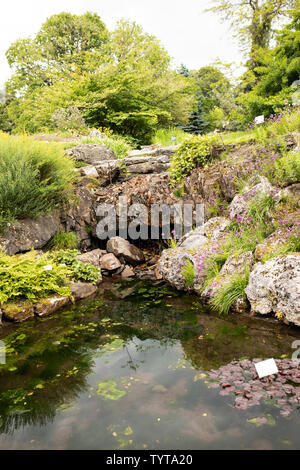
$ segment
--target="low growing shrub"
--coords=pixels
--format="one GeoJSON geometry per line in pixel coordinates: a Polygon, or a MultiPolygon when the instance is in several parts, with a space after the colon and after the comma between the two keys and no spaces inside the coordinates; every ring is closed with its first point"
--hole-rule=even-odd
{"type": "Polygon", "coordinates": [[[69,267],[70,276],[75,280],[79,280],[89,282],[96,284],[101,278],[101,272],[99,268],[89,263],[84,263],[76,259],[80,252],[76,250],[68,249],[70,250],[60,250],[52,252],[51,256],[53,260],[57,263],[64,264],[69,267]]]}
{"type": "Polygon", "coordinates": [[[190,172],[194,167],[198,166],[202,167],[212,159],[212,151],[213,147],[220,143],[218,135],[204,135],[202,136],[194,136],[187,139],[183,142],[172,157],[170,171],[170,175],[171,185],[174,186],[182,181],[190,172]]]}
{"type": "Polygon", "coordinates": [[[31,301],[48,296],[52,294],[65,295],[70,295],[70,291],[66,284],[69,272],[67,267],[54,262],[47,254],[40,256],[34,251],[21,255],[10,256],[0,253],[0,276],[1,280],[0,287],[0,304],[4,304],[8,301],[13,301],[17,299],[24,298],[31,301]]]}

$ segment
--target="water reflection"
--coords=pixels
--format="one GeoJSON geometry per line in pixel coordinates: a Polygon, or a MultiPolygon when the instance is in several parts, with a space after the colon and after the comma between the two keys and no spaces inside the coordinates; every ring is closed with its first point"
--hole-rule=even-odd
{"type": "MultiPolygon", "coordinates": [[[[246,447],[260,435],[265,439],[264,432],[250,421],[254,416],[232,408],[232,398],[219,396],[218,391],[208,388],[205,377],[207,371],[241,358],[274,357],[291,354],[291,343],[300,337],[299,331],[271,324],[259,319],[248,319],[237,316],[222,318],[213,315],[192,296],[181,296],[164,286],[150,286],[143,283],[116,284],[96,300],[83,302],[47,319],[37,319],[12,329],[4,329],[2,340],[6,343],[8,363],[0,368],[0,448],[7,448],[179,448],[221,448],[246,447]]],[[[277,429],[281,419],[278,410],[261,405],[254,413],[270,414],[275,422],[268,445],[293,446],[297,446],[294,418],[290,420],[286,440],[277,429]]]]}

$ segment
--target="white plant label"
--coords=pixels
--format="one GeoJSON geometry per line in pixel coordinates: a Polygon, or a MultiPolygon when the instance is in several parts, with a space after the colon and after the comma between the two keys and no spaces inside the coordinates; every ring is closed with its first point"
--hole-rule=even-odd
{"type": "Polygon", "coordinates": [[[264,123],[264,115],[260,115],[260,116],[255,117],[254,122],[256,124],[260,124],[264,123]]]}
{"type": "Polygon", "coordinates": [[[269,359],[255,364],[255,367],[259,377],[260,378],[266,377],[275,374],[279,373],[276,363],[274,359],[269,359]]]}

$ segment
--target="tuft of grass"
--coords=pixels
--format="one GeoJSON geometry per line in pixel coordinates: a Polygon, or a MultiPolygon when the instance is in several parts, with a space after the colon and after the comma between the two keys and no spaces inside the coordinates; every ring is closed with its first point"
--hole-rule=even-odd
{"type": "Polygon", "coordinates": [[[79,241],[77,234],[73,232],[68,232],[58,231],[52,238],[49,243],[49,248],[53,249],[54,250],[60,250],[75,249],[78,247],[79,241]]]}
{"type": "Polygon", "coordinates": [[[98,138],[92,138],[86,137],[80,140],[79,144],[91,144],[104,145],[108,147],[109,149],[113,151],[117,158],[125,158],[132,149],[132,146],[128,139],[124,137],[116,135],[112,135],[102,139],[98,138]]]}
{"type": "Polygon", "coordinates": [[[219,289],[214,297],[210,300],[210,304],[212,308],[221,314],[228,314],[230,309],[234,304],[240,296],[241,297],[246,298],[246,295],[244,291],[248,284],[249,276],[249,270],[247,270],[242,274],[237,274],[233,276],[223,285],[219,289]]]}
{"type": "Polygon", "coordinates": [[[187,260],[181,271],[181,273],[185,280],[186,287],[191,288],[193,288],[194,284],[195,271],[195,267],[192,261],[188,259],[187,260]]]}

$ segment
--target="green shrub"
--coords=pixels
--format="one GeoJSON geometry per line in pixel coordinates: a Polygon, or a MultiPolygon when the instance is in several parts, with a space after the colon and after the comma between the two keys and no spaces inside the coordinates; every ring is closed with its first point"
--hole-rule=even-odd
{"type": "Polygon", "coordinates": [[[101,278],[101,273],[100,269],[95,266],[88,263],[84,263],[78,260],[76,256],[80,254],[80,251],[68,249],[70,250],[60,250],[52,252],[51,256],[53,260],[57,263],[64,264],[69,267],[71,277],[75,280],[80,280],[96,284],[101,278]]]}
{"type": "Polygon", "coordinates": [[[199,136],[197,135],[186,139],[180,146],[172,157],[170,171],[171,186],[174,186],[182,181],[183,178],[188,175],[193,168],[197,166],[203,166],[211,160],[212,160],[212,151],[213,147],[220,143],[219,137],[216,135],[209,135],[199,136]]]}
{"type": "Polygon", "coordinates": [[[244,291],[248,284],[249,276],[249,272],[248,270],[243,274],[238,274],[232,277],[223,285],[219,288],[216,295],[210,300],[210,304],[213,308],[221,314],[227,314],[232,306],[236,302],[239,297],[246,298],[246,295],[244,291]]]}
{"type": "Polygon", "coordinates": [[[78,280],[80,280],[88,282],[95,284],[101,279],[101,273],[100,269],[93,265],[89,263],[79,262],[81,261],[76,261],[71,265],[72,275],[73,279],[78,280]]]}
{"type": "Polygon", "coordinates": [[[8,222],[26,217],[35,217],[51,210],[63,201],[68,195],[75,176],[73,161],[69,158],[65,157],[62,147],[43,142],[39,142],[27,137],[13,137],[1,134],[0,139],[0,225],[4,225],[8,222]]]}
{"type": "Polygon", "coordinates": [[[276,149],[285,149],[286,147],[284,136],[290,133],[294,132],[298,132],[300,127],[300,114],[298,109],[288,111],[282,114],[280,118],[275,118],[274,122],[268,120],[265,124],[254,127],[255,135],[255,139],[257,143],[267,146],[270,146],[276,149]]]}
{"type": "Polygon", "coordinates": [[[49,242],[49,247],[55,250],[59,250],[74,249],[78,247],[79,242],[77,234],[73,232],[68,232],[58,231],[49,242]]]}
{"type": "Polygon", "coordinates": [[[46,297],[52,294],[65,295],[70,295],[69,289],[65,284],[69,274],[68,268],[53,262],[53,260],[47,255],[38,256],[34,250],[23,255],[9,256],[4,254],[0,254],[0,276],[1,280],[0,287],[0,304],[1,304],[21,298],[33,301],[40,298],[46,297]]]}
{"type": "Polygon", "coordinates": [[[285,185],[294,183],[300,181],[300,151],[292,151],[287,154],[280,157],[274,163],[274,174],[272,179],[276,183],[280,185],[285,185]]]}

